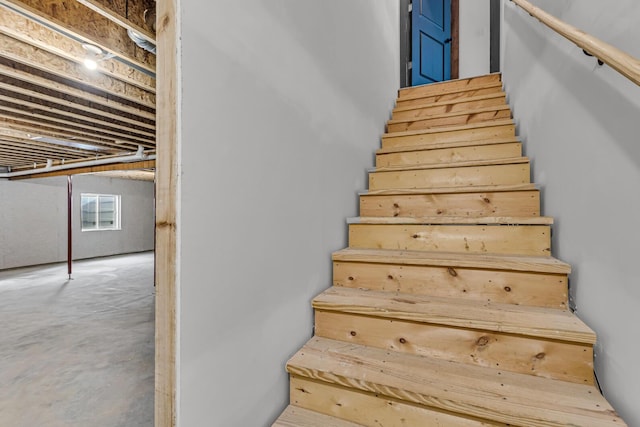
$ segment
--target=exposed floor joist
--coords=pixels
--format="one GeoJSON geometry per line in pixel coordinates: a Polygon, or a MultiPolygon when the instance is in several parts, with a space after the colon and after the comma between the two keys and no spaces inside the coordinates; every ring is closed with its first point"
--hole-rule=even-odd
{"type": "Polygon", "coordinates": [[[149,24],[145,22],[145,10],[155,10],[155,0],[146,0],[130,3],[136,8],[133,10],[128,10],[129,2],[117,2],[102,0],[76,0],[80,3],[124,28],[134,31],[140,36],[149,42],[155,44],[155,35],[144,26],[149,24]]]}
{"type": "Polygon", "coordinates": [[[125,61],[138,68],[153,74],[155,73],[155,55],[151,54],[136,46],[127,34],[127,30],[108,19],[76,1],[54,0],[0,0],[0,3],[10,6],[21,13],[40,21],[57,30],[65,33],[78,40],[98,46],[104,50],[110,52],[125,61]]]}
{"type": "MultiPolygon", "coordinates": [[[[97,70],[90,71],[82,64],[87,53],[82,46],[83,39],[75,33],[92,30],[92,40],[108,33],[113,46],[99,46],[111,52],[122,44],[134,46],[133,42],[126,34],[126,29],[90,9],[78,4],[57,0],[0,0],[0,113],[0,167],[16,172],[29,170],[49,164],[58,165],[81,160],[93,160],[110,156],[126,156],[137,152],[142,147],[147,155],[155,152],[156,139],[155,118],[155,78],[114,58],[101,61],[97,70]],[[86,11],[80,16],[81,7],[86,11]]],[[[131,27],[153,27],[151,22],[144,22],[144,11],[150,9],[150,17],[156,4],[151,0],[129,0],[125,2],[92,0],[94,8],[110,8],[111,12],[131,22],[131,27]]],[[[154,35],[148,29],[146,35],[154,35]]]]}
{"type": "MultiPolygon", "coordinates": [[[[82,43],[67,37],[44,25],[29,19],[22,15],[6,7],[0,7],[0,32],[68,60],[82,64],[87,54],[86,50],[82,48],[82,43]]],[[[154,78],[115,59],[108,59],[98,62],[97,71],[136,86],[149,92],[155,93],[155,82],[154,78]]]]}

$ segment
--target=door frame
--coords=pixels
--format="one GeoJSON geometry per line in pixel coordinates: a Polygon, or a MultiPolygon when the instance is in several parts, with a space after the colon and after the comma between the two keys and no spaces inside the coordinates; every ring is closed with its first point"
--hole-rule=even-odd
{"type": "MultiPolygon", "coordinates": [[[[400,88],[411,86],[411,70],[408,65],[411,61],[411,13],[408,8],[412,0],[399,0],[400,14],[400,88]]],[[[459,0],[451,0],[451,79],[459,79],[459,0]]]]}

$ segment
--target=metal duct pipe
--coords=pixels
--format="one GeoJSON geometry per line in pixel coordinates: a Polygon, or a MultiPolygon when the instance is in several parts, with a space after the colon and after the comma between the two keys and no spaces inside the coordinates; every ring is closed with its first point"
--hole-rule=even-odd
{"type": "Polygon", "coordinates": [[[128,36],[133,40],[136,45],[145,50],[154,54],[156,54],[156,45],[150,42],[131,29],[128,29],[127,32],[128,36]]]}

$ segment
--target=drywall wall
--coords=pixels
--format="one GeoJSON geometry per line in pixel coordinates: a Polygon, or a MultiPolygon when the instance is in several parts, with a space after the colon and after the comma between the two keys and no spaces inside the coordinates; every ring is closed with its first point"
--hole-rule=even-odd
{"type": "Polygon", "coordinates": [[[462,78],[476,76],[490,73],[490,0],[459,0],[459,77],[462,78]]]}
{"type": "MultiPolygon", "coordinates": [[[[640,216],[640,88],[606,66],[599,67],[594,59],[585,56],[579,48],[557,35],[508,1],[504,6],[503,45],[503,79],[526,152],[533,160],[533,177],[542,187],[544,214],[556,217],[552,250],[557,257],[572,264],[571,285],[571,302],[580,318],[598,333],[595,355],[596,373],[605,395],[630,426],[640,425],[640,367],[637,356],[640,352],[640,344],[637,339],[637,327],[640,323],[640,283],[637,269],[640,237],[637,221],[640,216]]],[[[640,58],[640,4],[634,0],[603,2],[596,0],[535,0],[534,4],[562,19],[640,58]]]]}
{"type": "MultiPolygon", "coordinates": [[[[152,250],[154,245],[154,190],[152,182],[136,181],[80,175],[73,178],[74,203],[73,208],[73,259],[79,259],[142,251],[152,250]],[[82,232],[80,221],[80,195],[80,193],[121,194],[121,230],[114,231],[82,232]]],[[[0,269],[64,261],[67,257],[67,177],[56,177],[18,181],[0,180],[0,199],[2,203],[0,210],[0,269]]]]}
{"type": "Polygon", "coordinates": [[[378,0],[301,0],[200,2],[187,0],[181,2],[182,47],[181,80],[181,178],[178,229],[180,265],[179,272],[178,422],[180,426],[269,426],[288,402],[288,380],[284,364],[312,335],[311,299],[331,284],[330,252],[346,247],[346,217],[357,215],[357,191],[367,189],[365,169],[373,166],[373,157],[396,97],[399,79],[399,19],[397,2],[378,0]]]}

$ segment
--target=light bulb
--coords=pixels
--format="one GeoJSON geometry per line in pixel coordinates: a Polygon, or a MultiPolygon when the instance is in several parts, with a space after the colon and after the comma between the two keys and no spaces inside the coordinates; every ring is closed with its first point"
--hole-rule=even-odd
{"type": "Polygon", "coordinates": [[[87,59],[84,59],[84,63],[85,67],[89,69],[89,70],[93,70],[97,69],[97,62],[93,59],[89,58],[85,58],[87,59]]]}

